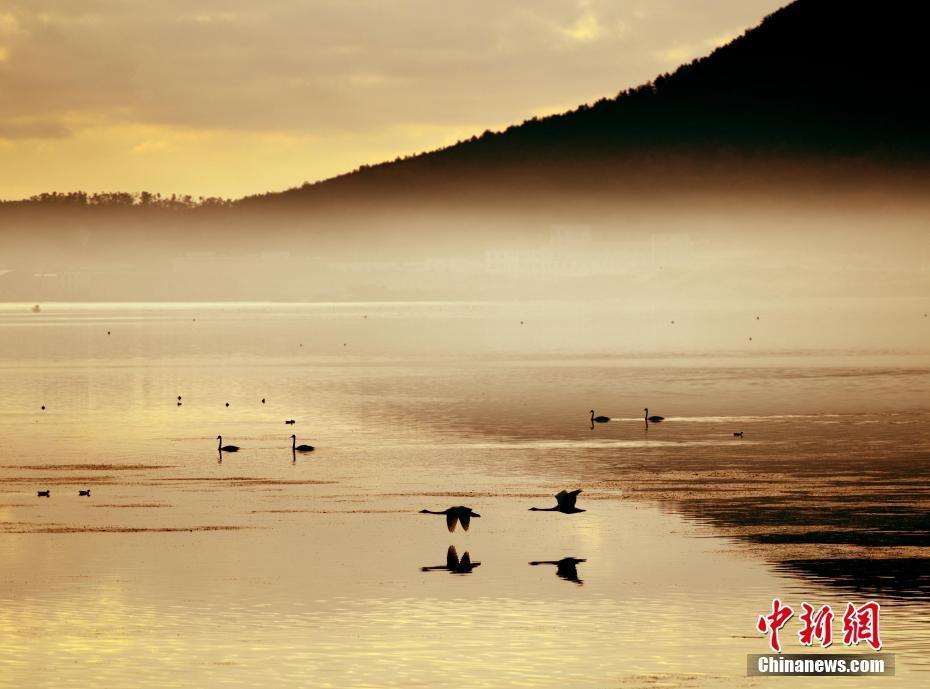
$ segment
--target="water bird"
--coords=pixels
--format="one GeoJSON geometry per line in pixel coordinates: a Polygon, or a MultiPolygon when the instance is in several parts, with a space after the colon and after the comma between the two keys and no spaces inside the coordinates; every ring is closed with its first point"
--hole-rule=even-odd
{"type": "Polygon", "coordinates": [[[480,518],[480,515],[472,511],[470,507],[462,506],[454,506],[442,511],[433,511],[426,509],[421,510],[420,513],[425,514],[445,515],[447,525],[449,532],[454,532],[457,523],[461,522],[462,528],[467,532],[470,525],[470,519],[473,517],[480,518]]]}
{"type": "Polygon", "coordinates": [[[645,415],[645,419],[647,422],[658,423],[663,421],[666,418],[661,416],[656,415],[650,416],[648,408],[644,408],[645,415]]]}
{"type": "Polygon", "coordinates": [[[264,405],[266,403],[266,399],[264,397],[261,399],[261,403],[264,405]]]}
{"type": "Polygon", "coordinates": [[[605,416],[595,416],[595,411],[590,409],[591,419],[592,423],[605,423],[610,421],[610,418],[605,416]]]}
{"type": "Polygon", "coordinates": [[[90,489],[84,490],[80,490],[79,488],[79,496],[85,496],[90,497],[91,495],[91,491],[90,489]]]}
{"type": "Polygon", "coordinates": [[[108,336],[111,335],[111,331],[108,330],[107,333],[108,336]]]}
{"type": "Polygon", "coordinates": [[[310,452],[315,450],[314,446],[304,444],[296,445],[296,435],[291,434],[292,444],[292,451],[299,452],[310,452]]]}
{"type": "Polygon", "coordinates": [[[228,401],[227,403],[226,401],[225,406],[228,408],[230,405],[228,401]]]}
{"type": "Polygon", "coordinates": [[[569,491],[563,490],[554,496],[557,501],[557,506],[546,508],[531,507],[528,511],[556,511],[568,514],[573,514],[587,511],[576,507],[577,496],[582,492],[581,488],[573,491],[569,491]]]}
{"type": "Polygon", "coordinates": [[[37,491],[37,496],[40,497],[50,497],[50,490],[39,490],[41,491],[37,491]]]}
{"type": "Polygon", "coordinates": [[[739,432],[734,432],[732,436],[742,438],[743,436],[743,432],[741,431],[739,432]]]}
{"type": "Polygon", "coordinates": [[[41,407],[41,411],[42,409],[43,411],[46,409],[45,405],[42,405],[41,407]]]}
{"type": "Polygon", "coordinates": [[[544,565],[557,565],[556,575],[561,578],[575,583],[582,586],[584,581],[579,578],[577,570],[577,564],[586,562],[586,559],[582,559],[571,557],[567,557],[557,561],[532,561],[528,564],[533,566],[544,565]]]}
{"type": "Polygon", "coordinates": [[[296,423],[294,419],[290,419],[285,421],[285,424],[289,425],[293,425],[296,423]]]}
{"type": "Polygon", "coordinates": [[[222,446],[222,436],[217,436],[218,444],[218,450],[221,452],[235,452],[239,451],[239,447],[234,445],[230,445],[222,446]]]}
{"type": "Polygon", "coordinates": [[[469,553],[466,551],[460,559],[454,546],[450,545],[447,551],[446,565],[436,566],[427,566],[421,567],[421,571],[425,572],[439,570],[446,570],[454,574],[467,574],[471,573],[473,569],[481,565],[481,562],[472,562],[469,553]]]}
{"type": "Polygon", "coordinates": [[[182,400],[182,396],[180,394],[177,398],[178,401],[180,402],[182,400]]]}

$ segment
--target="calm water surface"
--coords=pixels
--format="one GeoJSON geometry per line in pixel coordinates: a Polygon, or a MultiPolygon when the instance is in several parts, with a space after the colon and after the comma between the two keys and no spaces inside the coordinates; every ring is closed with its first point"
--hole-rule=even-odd
{"type": "MultiPolygon", "coordinates": [[[[780,682],[745,678],[746,654],[767,651],[753,624],[777,594],[791,604],[881,601],[885,650],[898,655],[897,675],[879,681],[890,686],[926,686],[930,664],[927,468],[930,456],[930,358],[919,352],[858,352],[733,349],[713,354],[627,351],[613,325],[574,341],[576,322],[607,322],[608,313],[582,313],[563,305],[440,304],[198,305],[49,305],[35,315],[24,305],[0,305],[0,635],[0,687],[73,687],[520,687],[753,686],[780,682]],[[417,513],[464,503],[482,515],[468,531],[447,532],[443,518],[417,513]],[[551,505],[553,492],[582,487],[581,514],[533,513],[527,507],[551,505]],[[443,570],[450,546],[476,566],[467,574],[443,570]],[[290,433],[318,450],[292,457],[290,433]],[[640,412],[645,405],[668,421],[646,427],[640,412]],[[613,420],[591,429],[587,412],[592,407],[613,420]],[[243,450],[219,456],[218,434],[243,450]],[[577,558],[575,568],[550,564],[566,558],[577,558]]],[[[785,629],[785,650],[798,650],[793,622],[785,629]]],[[[623,310],[615,318],[625,326],[640,316],[623,310]]]]}

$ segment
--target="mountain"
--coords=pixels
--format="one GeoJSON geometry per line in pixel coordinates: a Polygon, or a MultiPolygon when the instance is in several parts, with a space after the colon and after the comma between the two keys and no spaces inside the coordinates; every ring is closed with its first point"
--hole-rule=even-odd
{"type": "Polygon", "coordinates": [[[835,178],[852,168],[921,170],[930,164],[930,97],[926,87],[930,60],[924,47],[930,7],[918,1],[798,0],[765,18],[761,24],[713,53],[638,87],[560,115],[530,120],[497,133],[488,132],[437,151],[362,168],[345,175],[280,193],[245,199],[246,204],[265,201],[307,203],[337,201],[345,194],[454,194],[477,190],[505,194],[541,185],[576,189],[632,183],[642,185],[705,182],[709,170],[713,180],[771,181],[773,174],[790,180],[798,168],[824,168],[823,178],[835,178]]]}

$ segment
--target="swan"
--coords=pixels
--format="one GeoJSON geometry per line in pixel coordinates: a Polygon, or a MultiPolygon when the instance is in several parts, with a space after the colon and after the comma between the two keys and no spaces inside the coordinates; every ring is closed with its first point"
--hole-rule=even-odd
{"type": "Polygon", "coordinates": [[[664,420],[666,418],[658,415],[649,416],[649,412],[648,408],[644,408],[645,416],[645,420],[648,422],[658,423],[664,420]]]}
{"type": "Polygon", "coordinates": [[[470,507],[462,506],[452,506],[443,511],[433,511],[425,509],[421,510],[420,513],[427,514],[446,515],[446,521],[449,532],[454,532],[457,523],[461,522],[462,528],[467,532],[470,525],[470,519],[473,517],[480,518],[481,515],[472,511],[470,507]]]}
{"type": "Polygon", "coordinates": [[[91,491],[90,489],[84,490],[80,490],[79,488],[79,496],[85,496],[90,497],[91,495],[91,491]]]}
{"type": "Polygon", "coordinates": [[[292,443],[292,451],[299,452],[310,452],[314,450],[314,446],[304,444],[296,445],[296,435],[291,435],[292,443]]]}
{"type": "Polygon", "coordinates": [[[50,497],[50,490],[46,490],[42,491],[37,491],[37,496],[40,497],[50,497]]]}
{"type": "Polygon", "coordinates": [[[733,435],[735,437],[742,438],[743,436],[743,432],[741,431],[739,432],[734,432],[733,435]]]}
{"type": "Polygon", "coordinates": [[[230,445],[222,446],[222,436],[217,436],[217,440],[219,441],[218,448],[219,452],[235,452],[239,451],[239,447],[234,445],[230,445]]]}
{"type": "Polygon", "coordinates": [[[544,508],[532,507],[528,509],[531,511],[558,511],[567,514],[573,514],[587,511],[575,507],[577,496],[582,492],[581,488],[570,492],[563,490],[555,495],[557,502],[556,506],[548,508],[544,508]]]}
{"type": "Polygon", "coordinates": [[[591,419],[592,423],[605,423],[610,421],[610,418],[605,416],[595,416],[595,411],[590,409],[591,419]]]}

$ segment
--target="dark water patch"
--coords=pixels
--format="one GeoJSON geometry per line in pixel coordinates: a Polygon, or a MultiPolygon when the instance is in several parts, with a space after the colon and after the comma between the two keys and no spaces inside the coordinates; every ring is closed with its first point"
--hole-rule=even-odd
{"type": "Polygon", "coordinates": [[[865,596],[905,599],[930,598],[930,558],[884,558],[880,559],[839,558],[835,559],[818,559],[786,560],[775,564],[775,570],[814,579],[829,586],[843,588],[865,596]]]}
{"type": "Polygon", "coordinates": [[[822,530],[799,533],[769,533],[745,535],[746,540],[762,544],[840,544],[870,547],[896,547],[900,546],[919,547],[930,547],[930,533],[885,532],[871,531],[832,531],[822,530]]]}

